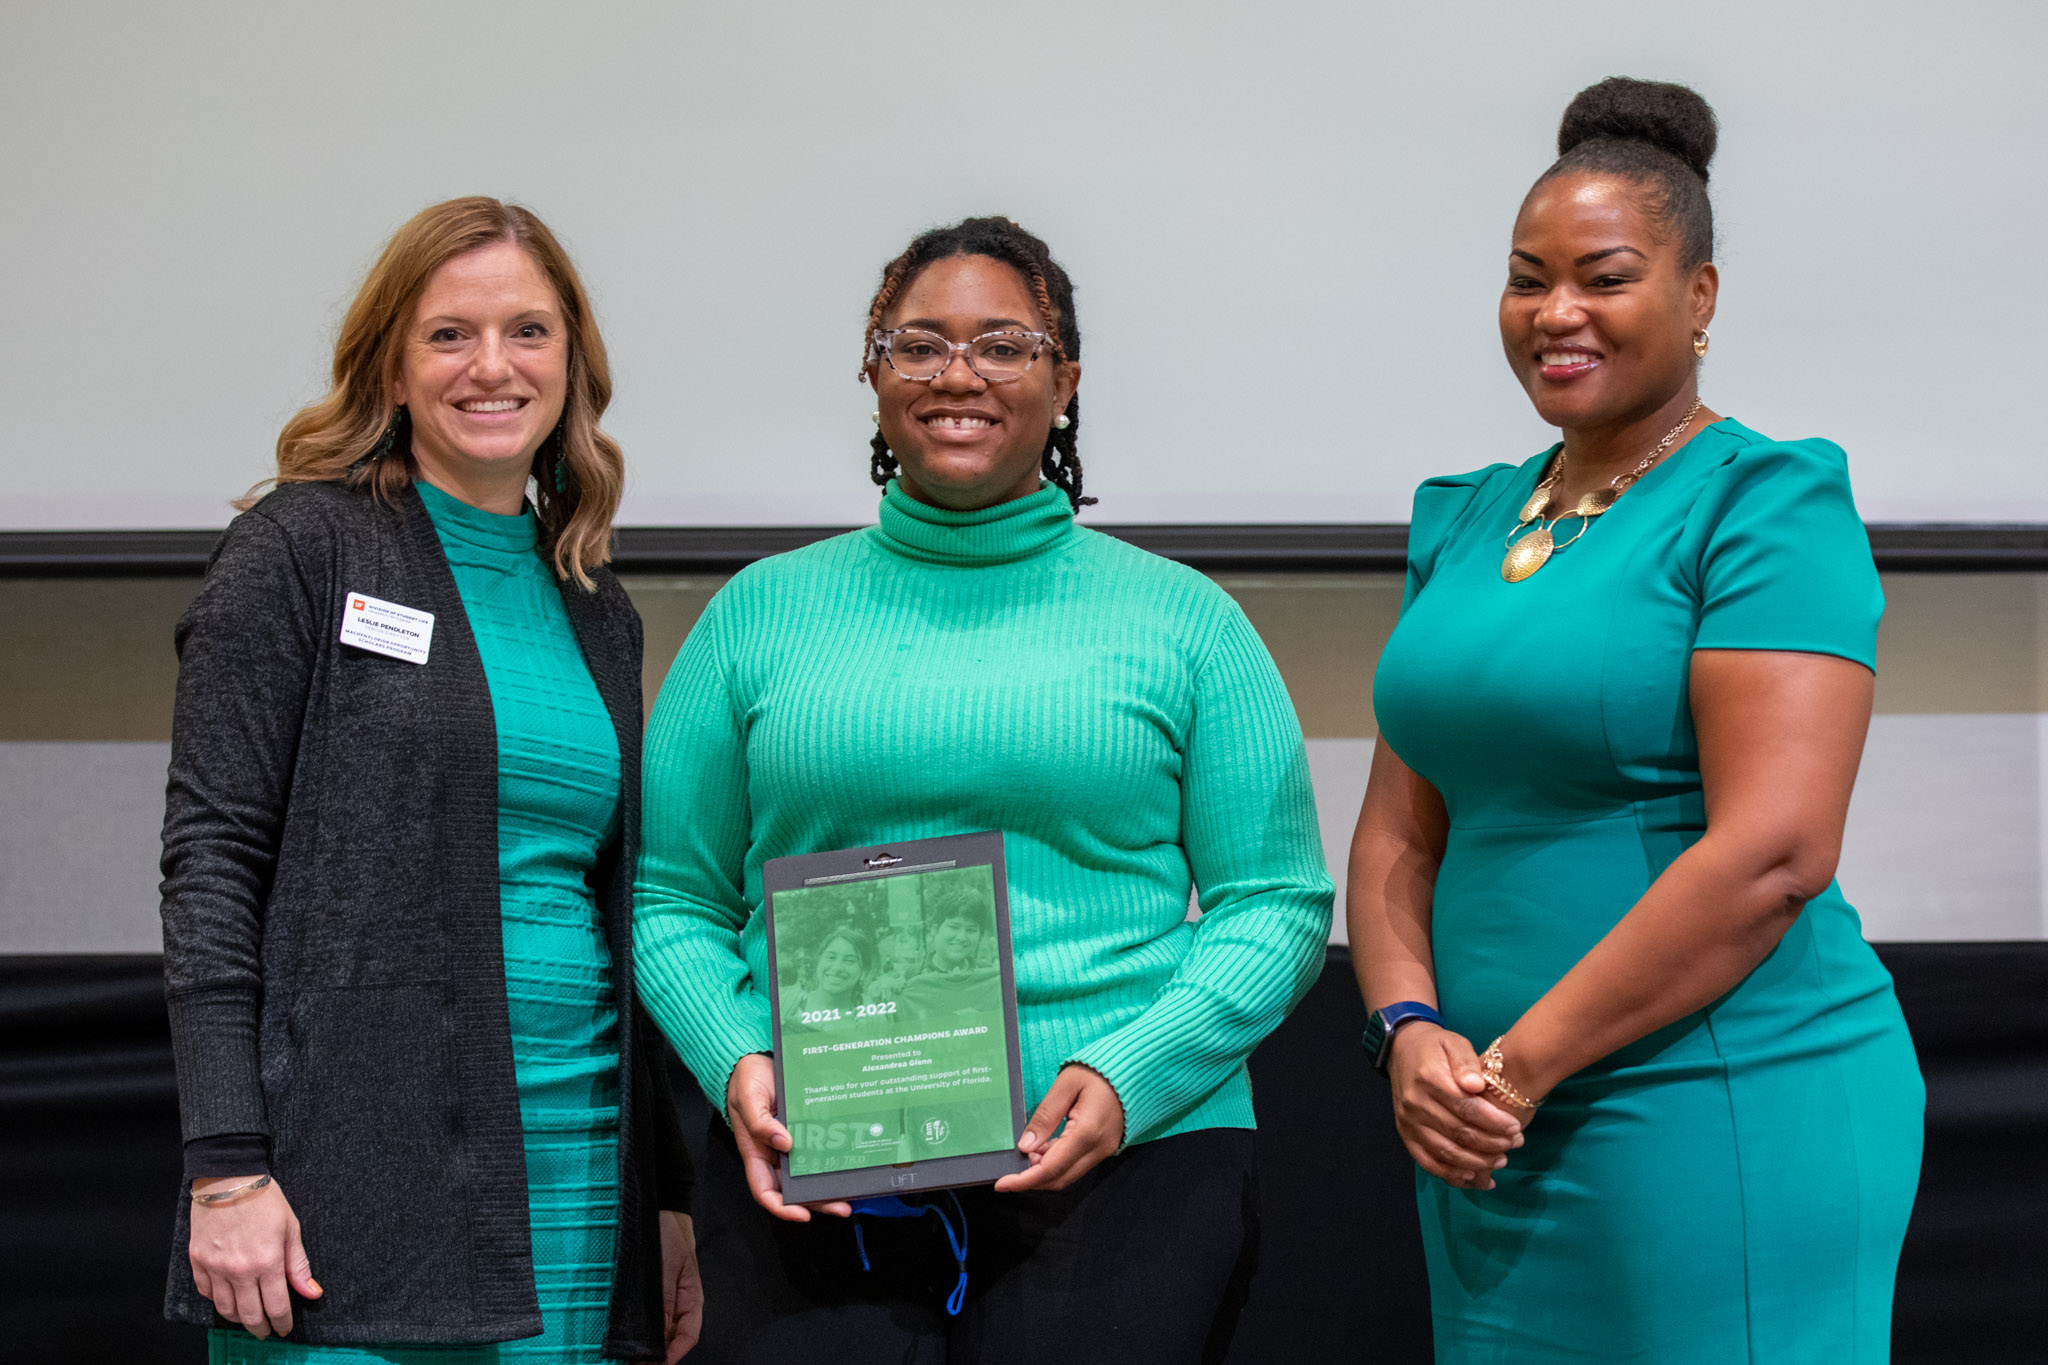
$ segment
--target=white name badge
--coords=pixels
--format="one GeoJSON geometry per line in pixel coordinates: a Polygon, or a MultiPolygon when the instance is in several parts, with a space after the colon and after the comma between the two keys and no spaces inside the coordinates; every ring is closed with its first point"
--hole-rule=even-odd
{"type": "Polygon", "coordinates": [[[416,664],[424,664],[428,658],[435,617],[432,613],[420,611],[355,592],[345,594],[343,617],[339,638],[341,643],[416,664]]]}

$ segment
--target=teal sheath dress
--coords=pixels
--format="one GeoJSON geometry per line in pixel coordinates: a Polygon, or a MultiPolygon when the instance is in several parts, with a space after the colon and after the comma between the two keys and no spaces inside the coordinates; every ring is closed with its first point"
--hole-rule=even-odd
{"type": "MultiPolygon", "coordinates": [[[[212,1365],[269,1365],[374,1362],[484,1365],[488,1362],[598,1362],[607,1318],[618,1210],[618,1023],[610,960],[589,879],[601,849],[616,835],[622,778],[617,737],[575,638],[552,572],[538,554],[534,517],[488,514],[421,482],[418,488],[449,561],[486,674],[497,730],[499,770],[498,845],[506,987],[525,1148],[536,1287],[545,1329],[539,1337],[495,1345],[308,1346],[221,1328],[210,1333],[212,1365]]],[[[404,1198],[405,1172],[393,1171],[390,1192],[365,1190],[365,1198],[404,1198]]]]}
{"type": "MultiPolygon", "coordinates": [[[[1451,827],[1432,902],[1432,937],[1439,1002],[1450,1026],[1482,1048],[1573,967],[1706,827],[1687,671],[1695,649],[1762,649],[1832,654],[1872,667],[1882,597],[1840,449],[1824,441],[1775,442],[1727,419],[1694,436],[1529,580],[1508,584],[1499,572],[1507,538],[1551,455],[1424,483],[1416,496],[1404,611],[1380,661],[1374,695],[1382,740],[1443,795],[1451,827]]],[[[1889,979],[1837,886],[1806,905],[1778,948],[1724,998],[1599,1062],[1556,1088],[1490,1192],[1460,1190],[1417,1172],[1438,1362],[1643,1362],[1648,1365],[1863,1365],[1888,1359],[1892,1282],[1919,1175],[1924,1092],[1911,1042],[1889,979]]]]}

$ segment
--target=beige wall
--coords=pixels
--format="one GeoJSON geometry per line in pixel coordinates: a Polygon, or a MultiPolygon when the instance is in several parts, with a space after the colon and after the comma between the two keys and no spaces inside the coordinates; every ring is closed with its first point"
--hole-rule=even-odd
{"type": "MultiPolygon", "coordinates": [[[[195,579],[0,579],[0,741],[159,741],[168,739],[175,670],[171,628],[197,586],[195,579]]],[[[1888,607],[1880,637],[1877,709],[1880,714],[2048,713],[2048,574],[1889,574],[1884,581],[1888,607]]],[[[1243,606],[1276,658],[1310,738],[1372,738],[1376,733],[1370,703],[1373,667],[1399,610],[1400,581],[1392,575],[1223,576],[1219,580],[1243,606]]],[[[647,691],[650,704],[668,662],[721,579],[636,577],[626,583],[647,624],[647,691]]]]}
{"type": "MultiPolygon", "coordinates": [[[[1889,606],[1880,638],[1877,707],[1844,847],[1842,881],[1876,939],[2048,937],[2048,575],[1892,575],[1884,580],[1889,606]]],[[[171,627],[198,584],[188,579],[0,580],[0,855],[0,951],[142,951],[154,944],[156,838],[175,675],[171,627]]],[[[1327,857],[1339,871],[1376,737],[1370,702],[1374,664],[1398,613],[1399,579],[1389,575],[1221,577],[1267,642],[1292,693],[1307,737],[1327,857]]],[[[650,703],[672,656],[721,579],[633,577],[627,584],[648,625],[645,683],[650,703]]]]}

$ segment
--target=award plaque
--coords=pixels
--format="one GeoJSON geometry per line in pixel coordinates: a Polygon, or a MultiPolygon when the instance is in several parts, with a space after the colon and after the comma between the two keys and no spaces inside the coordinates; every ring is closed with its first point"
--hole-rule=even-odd
{"type": "Polygon", "coordinates": [[[795,1144],[781,1159],[781,1194],[790,1202],[837,1200],[986,1183],[1029,1165],[1014,1146],[1026,1123],[1001,832],[984,832],[772,859],[762,869],[770,968],[777,1112],[795,1144]]]}

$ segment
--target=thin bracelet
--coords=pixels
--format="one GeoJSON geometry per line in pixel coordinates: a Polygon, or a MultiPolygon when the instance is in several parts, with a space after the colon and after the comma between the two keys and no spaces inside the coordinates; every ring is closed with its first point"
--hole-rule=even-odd
{"type": "Polygon", "coordinates": [[[226,1202],[241,1194],[259,1190],[271,1185],[271,1175],[266,1174],[249,1182],[223,1190],[217,1190],[204,1193],[193,1193],[191,1197],[194,1204],[210,1206],[226,1202]]]}

